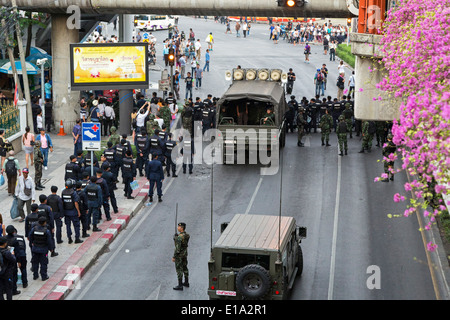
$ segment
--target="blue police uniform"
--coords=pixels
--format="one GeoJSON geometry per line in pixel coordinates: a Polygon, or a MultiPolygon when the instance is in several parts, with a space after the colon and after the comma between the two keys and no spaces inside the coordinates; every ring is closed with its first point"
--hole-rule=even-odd
{"type": "Polygon", "coordinates": [[[123,195],[128,198],[126,199],[131,199],[132,190],[130,184],[133,180],[134,177],[136,177],[136,166],[131,156],[126,156],[122,161],[122,175],[123,181],[125,185],[124,190],[125,194],[123,195]]]}
{"type": "Polygon", "coordinates": [[[159,201],[161,201],[162,193],[162,181],[164,178],[164,173],[163,169],[162,164],[158,159],[155,159],[148,162],[146,170],[146,176],[149,181],[149,192],[150,202],[153,201],[153,198],[154,188],[156,184],[158,199],[159,197],[159,201]]]}
{"type": "Polygon", "coordinates": [[[62,219],[64,215],[63,212],[63,203],[61,198],[59,195],[52,193],[47,198],[47,205],[51,207],[55,223],[56,231],[55,229],[55,234],[56,240],[58,244],[62,243],[62,219]]]}
{"type": "Polygon", "coordinates": [[[33,278],[35,280],[37,279],[40,273],[42,280],[48,279],[47,269],[48,267],[48,251],[52,251],[55,249],[51,234],[47,227],[40,224],[38,224],[30,230],[30,235],[29,237],[32,248],[31,247],[32,257],[31,262],[32,266],[33,278]]]}
{"type": "Polygon", "coordinates": [[[99,211],[101,206],[103,202],[102,191],[100,186],[95,183],[96,179],[95,181],[91,181],[84,189],[88,199],[88,224],[90,224],[92,218],[93,231],[102,231],[96,227],[99,221],[100,215],[99,211]]]}
{"type": "MultiPolygon", "coordinates": [[[[97,179],[96,184],[97,184],[101,187],[102,193],[102,197],[103,201],[102,204],[107,221],[111,220],[110,212],[109,199],[110,195],[108,186],[106,180],[101,177],[97,177],[97,179]]],[[[101,213],[99,213],[100,218],[101,217],[101,213]]]]}
{"type": "Polygon", "coordinates": [[[75,236],[75,243],[79,243],[83,241],[80,238],[80,224],[79,213],[76,207],[76,203],[80,201],[78,195],[74,189],[66,187],[62,192],[61,196],[63,204],[64,220],[66,226],[66,230],[69,241],[69,243],[72,243],[72,230],[71,225],[73,225],[75,236]]]}

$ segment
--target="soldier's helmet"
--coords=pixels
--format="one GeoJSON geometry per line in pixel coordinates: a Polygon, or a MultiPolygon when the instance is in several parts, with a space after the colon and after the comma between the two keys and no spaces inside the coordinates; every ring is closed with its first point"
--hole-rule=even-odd
{"type": "Polygon", "coordinates": [[[71,179],[67,179],[65,182],[65,187],[69,189],[73,188],[73,180],[71,179]]]}
{"type": "Polygon", "coordinates": [[[393,136],[391,133],[387,135],[387,139],[390,140],[394,139],[393,138],[393,136]]]}
{"type": "Polygon", "coordinates": [[[290,97],[292,101],[293,100],[296,98],[295,95],[291,95],[290,97]]]}
{"type": "Polygon", "coordinates": [[[112,126],[110,129],[111,132],[114,133],[115,133],[117,129],[116,128],[115,126],[112,126]]]}
{"type": "Polygon", "coordinates": [[[338,119],[341,120],[345,120],[345,119],[344,115],[340,115],[338,119]]]}
{"type": "Polygon", "coordinates": [[[298,112],[303,112],[306,110],[302,107],[300,107],[299,109],[298,107],[298,112]]]}

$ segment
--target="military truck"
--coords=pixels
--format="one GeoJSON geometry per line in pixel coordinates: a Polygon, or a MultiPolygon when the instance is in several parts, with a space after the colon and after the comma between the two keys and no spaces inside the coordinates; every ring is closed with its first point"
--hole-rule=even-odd
{"type": "Polygon", "coordinates": [[[269,152],[279,152],[285,143],[285,125],[284,116],[287,109],[284,88],[284,84],[287,78],[287,74],[278,69],[271,70],[267,69],[234,69],[226,74],[226,79],[233,82],[217,103],[217,128],[222,135],[222,154],[224,161],[229,153],[233,159],[239,148],[247,153],[250,151],[260,152],[263,145],[269,152]],[[272,115],[268,118],[267,109],[271,110],[272,115]]]}
{"type": "Polygon", "coordinates": [[[250,299],[279,300],[286,299],[294,283],[295,278],[301,275],[303,268],[303,257],[300,244],[302,239],[306,238],[306,227],[297,226],[294,217],[264,215],[242,214],[236,214],[229,224],[224,224],[222,233],[212,249],[210,261],[208,262],[209,280],[208,295],[211,300],[226,299],[250,299]]]}

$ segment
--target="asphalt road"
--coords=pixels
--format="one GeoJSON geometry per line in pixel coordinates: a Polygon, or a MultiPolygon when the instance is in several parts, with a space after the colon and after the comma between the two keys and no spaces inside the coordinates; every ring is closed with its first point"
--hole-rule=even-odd
{"type": "MultiPolygon", "coordinates": [[[[331,147],[321,147],[319,132],[305,137],[306,148],[296,147],[297,133],[289,133],[283,153],[283,168],[276,175],[262,176],[258,165],[214,165],[213,196],[213,220],[212,243],[219,237],[221,223],[231,220],[236,213],[277,215],[279,213],[281,171],[283,184],[281,199],[282,214],[295,217],[297,224],[308,227],[308,236],[302,243],[304,258],[303,276],[296,281],[291,296],[292,300],[395,300],[436,299],[424,246],[416,216],[402,218],[405,203],[396,204],[392,201],[394,193],[402,191],[406,176],[398,174],[394,183],[374,183],[374,178],[382,173],[381,149],[374,146],[372,154],[359,154],[361,143],[358,138],[349,139],[349,156],[338,157],[337,137],[331,134],[331,147]],[[378,276],[380,287],[370,288],[374,276],[378,276]]],[[[208,281],[207,262],[210,254],[211,194],[211,167],[204,164],[195,166],[193,175],[179,174],[178,178],[167,177],[163,182],[164,201],[143,208],[111,245],[109,252],[102,255],[95,266],[89,270],[77,290],[73,290],[68,300],[206,300],[208,281]],[[191,236],[189,247],[190,288],[180,291],[171,290],[176,283],[175,267],[171,260],[173,252],[173,236],[175,229],[175,207],[178,202],[178,221],[187,222],[187,231],[191,236]]],[[[316,67],[326,62],[329,67],[331,80],[337,78],[337,62],[329,62],[319,46],[314,46],[310,64],[304,63],[303,46],[293,46],[282,41],[277,45],[268,40],[268,26],[254,25],[248,38],[225,34],[225,26],[211,21],[181,17],[180,30],[187,32],[191,26],[203,45],[207,34],[212,31],[216,41],[211,58],[211,71],[205,75],[203,88],[193,93],[203,98],[209,93],[219,97],[229,85],[225,80],[224,73],[239,64],[243,67],[293,69],[297,76],[293,92],[300,99],[305,95],[309,100],[314,94],[313,77],[316,67]]],[[[164,31],[155,33],[158,41],[167,35],[164,31]]],[[[334,86],[329,86],[328,94],[335,96],[334,86]]],[[[161,62],[162,50],[158,50],[158,57],[161,62]]]]}

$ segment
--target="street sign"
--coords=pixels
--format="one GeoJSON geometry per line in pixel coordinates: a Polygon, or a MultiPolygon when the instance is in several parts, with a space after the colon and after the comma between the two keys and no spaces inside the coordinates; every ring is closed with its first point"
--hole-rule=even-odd
{"type": "Polygon", "coordinates": [[[84,150],[93,151],[97,151],[101,150],[101,123],[97,122],[83,122],[82,125],[82,149],[84,150]]]}
{"type": "Polygon", "coordinates": [[[144,40],[148,40],[149,38],[149,34],[148,33],[144,33],[142,36],[142,37],[144,40]]]}
{"type": "Polygon", "coordinates": [[[170,81],[169,79],[165,79],[163,80],[158,80],[158,86],[160,91],[170,91],[170,81]]]}

